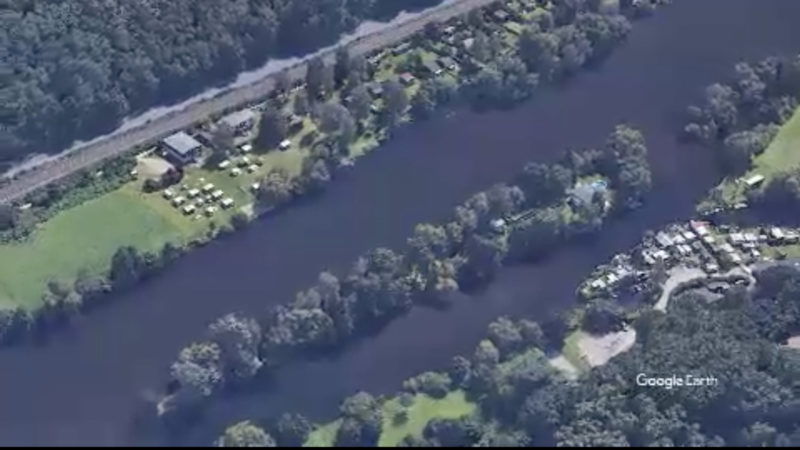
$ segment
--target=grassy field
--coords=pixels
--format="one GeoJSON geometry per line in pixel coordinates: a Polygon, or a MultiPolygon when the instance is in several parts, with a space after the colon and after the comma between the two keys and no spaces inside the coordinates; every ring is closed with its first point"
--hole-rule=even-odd
{"type": "MultiPolygon", "coordinates": [[[[800,151],[798,147],[800,143],[800,108],[798,108],[790,119],[781,128],[778,134],[764,151],[753,159],[750,170],[739,178],[726,178],[716,189],[720,190],[718,197],[724,205],[731,206],[746,200],[746,188],[744,184],[738,181],[756,174],[763,175],[766,179],[763,185],[768,184],[771,178],[780,173],[790,169],[800,167],[800,151]]],[[[701,209],[717,206],[712,200],[706,199],[701,204],[701,209]]]]}
{"type": "Polygon", "coordinates": [[[588,370],[588,365],[581,355],[581,353],[578,344],[581,338],[583,331],[577,330],[565,338],[562,354],[572,365],[582,371],[588,370]]]}
{"type": "Polygon", "coordinates": [[[149,207],[133,189],[123,188],[56,215],[41,227],[26,242],[0,245],[0,307],[19,306],[34,308],[38,306],[48,281],[55,279],[71,281],[82,268],[94,273],[105,272],[112,255],[120,245],[132,245],[144,250],[157,249],[169,240],[180,240],[184,235],[183,229],[158,211],[149,207]]]}
{"type": "MultiPolygon", "coordinates": [[[[420,436],[428,422],[434,418],[451,419],[459,418],[471,414],[477,406],[466,399],[464,392],[459,390],[450,393],[442,399],[436,399],[424,394],[417,394],[411,406],[407,408],[408,419],[402,423],[395,423],[394,417],[404,408],[396,397],[383,403],[383,429],[378,445],[382,447],[393,447],[398,445],[407,435],[420,436]]],[[[315,429],[304,446],[308,447],[324,447],[333,445],[340,422],[340,419],[315,429]]]]}
{"type": "Polygon", "coordinates": [[[765,151],[754,159],[752,173],[759,173],[769,178],[780,172],[785,171],[788,169],[800,166],[800,149],[797,148],[800,144],[800,107],[795,112],[791,119],[782,126],[778,134],[765,151]]]}

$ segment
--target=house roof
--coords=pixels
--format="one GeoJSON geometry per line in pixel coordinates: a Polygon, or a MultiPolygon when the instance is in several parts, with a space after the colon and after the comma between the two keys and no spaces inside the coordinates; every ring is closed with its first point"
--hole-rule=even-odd
{"type": "Polygon", "coordinates": [[[171,150],[180,155],[185,155],[189,154],[202,146],[198,141],[186,133],[182,131],[169,136],[162,141],[171,150]]]}

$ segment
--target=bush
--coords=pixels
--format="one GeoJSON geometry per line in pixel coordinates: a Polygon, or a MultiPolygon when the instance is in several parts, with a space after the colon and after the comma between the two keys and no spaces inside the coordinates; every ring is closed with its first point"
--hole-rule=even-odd
{"type": "Polygon", "coordinates": [[[449,375],[436,372],[425,372],[404,382],[403,387],[406,390],[415,393],[423,393],[435,398],[444,398],[448,393],[451,386],[451,380],[449,375]]]}

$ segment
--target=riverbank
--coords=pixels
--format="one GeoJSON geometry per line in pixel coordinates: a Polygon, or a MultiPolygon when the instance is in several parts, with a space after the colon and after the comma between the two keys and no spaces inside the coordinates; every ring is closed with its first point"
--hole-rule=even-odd
{"type": "MultiPolygon", "coordinates": [[[[133,246],[142,252],[160,251],[167,244],[186,250],[208,242],[220,234],[242,226],[246,221],[243,216],[252,216],[279,206],[308,191],[321,190],[335,174],[337,167],[346,166],[376,147],[400,122],[424,119],[404,103],[415,100],[421,87],[435,86],[437,98],[427,99],[434,106],[451,107],[457,94],[465,100],[476,95],[488,95],[488,102],[495,106],[497,93],[469,88],[492,67],[462,45],[479,34],[496,36],[497,44],[492,61],[517,52],[520,22],[531,23],[548,14],[532,1],[507,3],[502,9],[485,10],[482,25],[467,27],[464,17],[440,26],[436,36],[420,36],[413,46],[407,43],[369,57],[373,76],[363,83],[369,94],[370,113],[360,116],[350,103],[357,89],[347,84],[327,93],[326,104],[345,104],[354,116],[361,134],[348,143],[345,153],[334,149],[343,129],[319,129],[325,119],[307,110],[303,112],[297,109],[298,97],[304,95],[301,87],[282,94],[272,103],[292,124],[280,151],[251,141],[257,138],[258,119],[223,161],[211,167],[186,167],[175,185],[146,191],[147,178],[164,178],[163,173],[147,177],[148,169],[141,160],[160,160],[162,153],[156,148],[147,149],[138,159],[140,163],[134,170],[138,178],[96,200],[73,207],[50,220],[29,239],[4,245],[10,252],[19,255],[23,261],[52,260],[54,264],[14,265],[0,272],[0,296],[6,297],[5,303],[33,310],[41,305],[51,283],[71,286],[79,273],[105,278],[114,254],[122,247],[133,246]],[[90,247],[95,251],[81,252],[81,246],[94,233],[91,218],[99,215],[127,216],[126,227],[111,227],[90,247]],[[394,113],[380,91],[401,78],[405,99],[394,113]],[[263,201],[261,186],[266,184],[287,193],[266,192],[271,201],[263,201]],[[149,230],[146,243],[133,230],[149,230]],[[57,240],[47,239],[47,233],[59,235],[57,240]],[[386,115],[398,116],[387,122],[386,115]]],[[[523,89],[515,84],[514,104],[532,95],[534,82],[523,89]]],[[[194,129],[193,135],[214,133],[215,122],[194,129]]],[[[627,32],[623,31],[596,39],[618,41],[627,32]]],[[[593,60],[589,55],[584,55],[586,64],[593,60]]],[[[263,106],[250,111],[257,115],[263,106]]],[[[160,165],[172,167],[166,159],[160,165]]]]}
{"type": "Polygon", "coordinates": [[[331,186],[323,201],[297,205],[220,243],[213,243],[178,261],[165,276],[156,278],[80,320],[80,325],[37,347],[0,350],[3,406],[0,410],[0,433],[7,444],[106,444],[170,442],[151,438],[132,416],[163,382],[165,372],[177,349],[199,335],[209,319],[231,310],[257,313],[313,282],[320,270],[343,271],[365,249],[378,246],[400,247],[416,222],[439,220],[456,202],[500,179],[506,179],[528,160],[553,161],[561,149],[593,146],[618,121],[628,119],[643,128],[648,137],[654,173],[654,200],[640,211],[609,225],[596,241],[566,249],[540,263],[503,270],[495,284],[482,291],[458,296],[448,311],[418,309],[392,323],[383,332],[335,356],[298,364],[278,371],[265,390],[227,397],[208,412],[191,434],[193,443],[209,444],[225,426],[243,416],[270,418],[273,411],[298,410],[316,422],[332,416],[340,400],[359,389],[391,394],[409,375],[443,365],[453,355],[468,352],[485,332],[487,322],[499,315],[545,317],[563,308],[580,279],[621,248],[629,248],[644,230],[691,215],[693,200],[714,182],[713,167],[696,148],[674,145],[675,119],[696,94],[698,87],[725,75],[734,62],[795,46],[793,3],[709,2],[676,3],[635,28],[633,38],[598,69],[576,77],[565,90],[539,93],[537,100],[512,111],[477,114],[465,111],[400,131],[383,152],[374,152],[331,186]],[[193,440],[204,429],[212,436],[193,440]],[[744,26],[759,32],[742,36],[744,26]],[[715,20],[721,10],[726,11],[724,21],[715,20]]]}

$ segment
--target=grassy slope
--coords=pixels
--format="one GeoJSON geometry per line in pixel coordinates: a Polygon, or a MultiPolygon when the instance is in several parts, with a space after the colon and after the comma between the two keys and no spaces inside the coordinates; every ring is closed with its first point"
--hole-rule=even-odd
{"type": "MultiPolygon", "coordinates": [[[[379,442],[380,447],[395,447],[408,435],[420,436],[427,423],[434,418],[458,418],[472,413],[477,406],[465,398],[465,393],[459,390],[450,393],[442,399],[436,399],[420,393],[414,397],[414,402],[408,409],[408,419],[404,424],[394,425],[393,418],[402,408],[397,398],[386,401],[383,405],[383,430],[379,442]]],[[[315,429],[304,446],[310,447],[324,447],[333,445],[340,421],[338,420],[315,429]]]]}
{"type": "Polygon", "coordinates": [[[764,151],[753,159],[750,171],[738,178],[727,178],[720,183],[723,193],[723,198],[727,204],[734,204],[745,200],[745,187],[736,180],[745,179],[755,174],[760,174],[766,177],[765,185],[777,174],[800,166],[800,150],[797,149],[800,144],[800,108],[798,108],[790,119],[781,128],[778,134],[764,151]]]}
{"type": "Polygon", "coordinates": [[[754,159],[752,173],[759,173],[768,178],[778,173],[794,167],[800,166],[800,149],[797,148],[800,143],[800,108],[798,108],[791,119],[782,126],[781,130],[765,151],[754,159]]]}
{"type": "Polygon", "coordinates": [[[29,308],[37,307],[47,283],[50,279],[63,279],[69,281],[75,277],[78,271],[84,268],[96,273],[106,270],[111,256],[120,245],[132,245],[145,250],[157,249],[167,240],[180,239],[181,229],[141,201],[133,190],[123,188],[61,213],[46,223],[26,242],[0,245],[0,307],[19,305],[29,308]],[[3,297],[14,304],[3,305],[3,297]]]}

